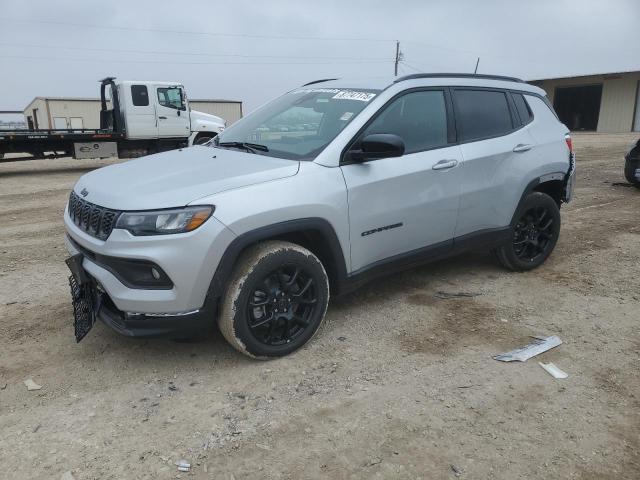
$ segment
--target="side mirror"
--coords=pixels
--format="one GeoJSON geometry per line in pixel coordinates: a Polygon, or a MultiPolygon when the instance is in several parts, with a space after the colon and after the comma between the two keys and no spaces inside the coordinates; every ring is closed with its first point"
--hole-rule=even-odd
{"type": "Polygon", "coordinates": [[[360,144],[360,148],[349,151],[349,158],[353,161],[362,161],[387,158],[398,157],[402,156],[405,151],[405,144],[400,136],[393,134],[370,134],[363,138],[360,144]]]}

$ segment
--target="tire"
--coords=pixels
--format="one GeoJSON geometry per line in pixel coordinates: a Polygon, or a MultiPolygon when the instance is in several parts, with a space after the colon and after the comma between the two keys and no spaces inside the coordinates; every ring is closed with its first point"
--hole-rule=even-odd
{"type": "Polygon", "coordinates": [[[514,216],[511,229],[512,233],[510,241],[498,248],[495,252],[498,259],[503,266],[513,271],[526,271],[536,268],[546,261],[552,252],[559,237],[561,222],[559,207],[555,200],[545,193],[539,192],[533,192],[526,196],[520,207],[514,216]]]}
{"type": "Polygon", "coordinates": [[[213,137],[204,136],[200,136],[196,138],[193,143],[195,145],[203,145],[211,140],[213,137]]]}
{"type": "Polygon", "coordinates": [[[329,299],[329,286],[327,274],[320,260],[311,252],[298,245],[282,241],[266,241],[247,250],[239,259],[229,282],[218,319],[218,324],[225,339],[240,352],[253,358],[264,359],[285,356],[307,343],[319,329],[325,317],[329,299]]]}
{"type": "Polygon", "coordinates": [[[624,171],[626,180],[631,184],[640,189],[640,178],[636,177],[636,170],[640,168],[640,162],[635,162],[627,160],[625,163],[625,167],[624,171]]]}

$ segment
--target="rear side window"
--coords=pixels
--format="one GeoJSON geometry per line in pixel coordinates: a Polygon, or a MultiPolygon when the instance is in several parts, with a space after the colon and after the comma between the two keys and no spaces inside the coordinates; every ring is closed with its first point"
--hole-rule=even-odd
{"type": "Polygon", "coordinates": [[[131,88],[132,101],[134,106],[149,106],[149,101],[147,87],[144,85],[132,85],[131,88]]]}
{"type": "Polygon", "coordinates": [[[444,146],[447,144],[447,116],[444,92],[439,90],[429,90],[427,91],[418,91],[406,94],[394,100],[388,104],[366,129],[361,138],[369,134],[384,133],[399,135],[405,143],[405,153],[411,153],[444,146]]]}
{"type": "Polygon", "coordinates": [[[470,141],[507,134],[513,130],[512,120],[505,92],[485,90],[469,90],[455,89],[456,121],[462,141],[470,141]]]}
{"type": "Polygon", "coordinates": [[[523,94],[513,93],[512,95],[516,108],[519,117],[522,125],[525,125],[531,122],[533,118],[533,116],[529,106],[526,101],[523,94]]]}

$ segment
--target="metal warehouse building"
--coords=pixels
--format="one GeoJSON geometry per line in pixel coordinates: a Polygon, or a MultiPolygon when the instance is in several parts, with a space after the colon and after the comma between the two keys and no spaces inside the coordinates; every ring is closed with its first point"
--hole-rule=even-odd
{"type": "MultiPolygon", "coordinates": [[[[89,98],[40,97],[36,97],[23,111],[28,128],[37,129],[98,129],[100,125],[100,114],[101,104],[99,99],[89,98]]],[[[242,118],[242,102],[229,100],[189,99],[190,108],[194,110],[212,114],[223,118],[229,125],[242,118]]]]}
{"type": "Polygon", "coordinates": [[[605,133],[624,133],[634,131],[640,131],[640,71],[625,72],[535,80],[529,82],[544,89],[563,123],[573,131],[595,131],[605,133]]]}

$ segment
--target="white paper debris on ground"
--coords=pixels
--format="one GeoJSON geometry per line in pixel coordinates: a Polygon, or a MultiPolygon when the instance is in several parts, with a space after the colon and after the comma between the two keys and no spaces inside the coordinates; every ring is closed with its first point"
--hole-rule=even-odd
{"type": "Polygon", "coordinates": [[[555,364],[551,363],[547,363],[547,364],[540,362],[538,362],[540,366],[556,379],[563,379],[568,377],[568,374],[560,369],[555,364]]]}
{"type": "Polygon", "coordinates": [[[29,379],[25,380],[24,383],[27,388],[28,391],[32,391],[39,390],[43,387],[34,382],[30,377],[29,379]]]}
{"type": "Polygon", "coordinates": [[[179,471],[184,472],[189,472],[191,467],[190,463],[185,460],[181,460],[177,462],[176,463],[177,467],[179,471]]]}
{"type": "Polygon", "coordinates": [[[523,362],[533,357],[560,345],[562,342],[559,337],[554,335],[555,336],[543,337],[533,337],[536,339],[533,342],[525,346],[497,356],[493,357],[496,360],[505,362],[518,361],[523,362]]]}

